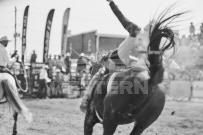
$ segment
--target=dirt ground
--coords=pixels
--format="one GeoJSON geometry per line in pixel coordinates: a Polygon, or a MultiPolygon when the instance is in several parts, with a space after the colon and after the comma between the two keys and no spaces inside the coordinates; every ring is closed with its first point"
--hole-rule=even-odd
{"type": "MultiPolygon", "coordinates": [[[[83,130],[84,114],[80,112],[79,108],[79,104],[81,99],[46,99],[42,100],[36,99],[31,100],[24,100],[25,104],[29,107],[33,114],[34,119],[32,124],[26,123],[22,116],[18,116],[18,135],[83,135],[83,130]]],[[[143,135],[203,135],[203,102],[187,102],[167,101],[164,110],[158,120],[154,123],[147,129],[144,131],[143,135]],[[174,115],[170,115],[174,111],[174,115]]],[[[12,132],[13,120],[11,111],[9,111],[9,106],[6,104],[0,104],[0,135],[11,135],[12,132]]],[[[128,135],[131,131],[133,124],[119,126],[116,131],[115,135],[128,135]]],[[[101,124],[97,124],[94,129],[94,135],[102,135],[102,128],[101,124]]]]}

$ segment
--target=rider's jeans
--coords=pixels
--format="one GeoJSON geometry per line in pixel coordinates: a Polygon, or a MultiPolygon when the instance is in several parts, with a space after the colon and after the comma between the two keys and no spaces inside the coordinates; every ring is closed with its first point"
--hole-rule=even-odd
{"type": "Polygon", "coordinates": [[[105,69],[102,68],[100,69],[99,70],[93,77],[90,81],[86,89],[86,92],[83,98],[83,99],[87,100],[91,99],[91,95],[92,95],[93,88],[98,81],[99,79],[102,75],[104,71],[103,70],[105,69]]]}

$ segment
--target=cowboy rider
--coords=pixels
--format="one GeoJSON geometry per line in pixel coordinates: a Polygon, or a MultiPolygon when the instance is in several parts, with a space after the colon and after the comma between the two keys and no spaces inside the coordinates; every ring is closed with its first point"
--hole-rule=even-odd
{"type": "MultiPolygon", "coordinates": [[[[118,64],[123,65],[127,66],[125,67],[130,67],[130,61],[131,61],[129,57],[132,50],[138,49],[139,51],[139,45],[137,37],[139,34],[141,30],[141,28],[132,22],[129,21],[122,13],[118,8],[114,2],[113,0],[107,0],[113,12],[120,22],[124,28],[128,31],[129,35],[119,46],[116,50],[109,55],[108,56],[107,60],[105,63],[105,68],[110,71],[115,71],[116,67],[118,64]]],[[[90,96],[93,90],[93,87],[96,83],[99,77],[104,74],[104,71],[102,67],[93,77],[89,83],[88,87],[85,89],[87,89],[85,95],[84,95],[81,103],[80,108],[82,112],[86,112],[86,110],[91,98],[91,96],[90,96]]],[[[136,76],[141,78],[147,80],[149,78],[148,71],[147,71],[142,67],[137,68],[141,71],[142,71],[136,76]]],[[[139,53],[138,50],[137,53],[139,53]]]]}
{"type": "Polygon", "coordinates": [[[8,68],[7,70],[7,66],[8,66],[12,65],[12,61],[15,61],[17,60],[14,60],[16,55],[17,55],[17,50],[15,50],[13,54],[12,54],[10,59],[9,56],[7,52],[6,48],[8,44],[9,41],[10,43],[10,40],[8,40],[7,36],[4,36],[0,38],[0,73],[7,73],[14,77],[14,78],[16,82],[17,87],[18,87],[16,78],[14,76],[9,70],[8,68]]]}
{"type": "MultiPolygon", "coordinates": [[[[9,72],[7,68],[6,67],[7,65],[11,63],[11,59],[10,59],[6,49],[5,49],[7,46],[9,41],[10,43],[10,40],[8,40],[7,36],[4,36],[0,38],[0,70],[2,71],[9,72]]],[[[11,56],[11,58],[15,57],[16,54],[17,56],[17,51],[15,51],[11,56]]]]}

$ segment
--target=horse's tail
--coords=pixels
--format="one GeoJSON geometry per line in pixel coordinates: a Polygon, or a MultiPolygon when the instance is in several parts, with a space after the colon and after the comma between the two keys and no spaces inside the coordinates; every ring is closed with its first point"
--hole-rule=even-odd
{"type": "Polygon", "coordinates": [[[21,114],[30,124],[32,121],[32,114],[29,110],[23,103],[21,99],[19,98],[17,90],[15,91],[12,85],[6,80],[2,80],[2,86],[4,90],[6,98],[9,104],[10,105],[11,105],[14,111],[21,114]]]}
{"type": "MultiPolygon", "coordinates": [[[[148,56],[149,66],[148,66],[150,73],[150,79],[153,80],[154,80],[155,75],[157,75],[157,72],[161,70],[163,72],[164,71],[164,69],[162,63],[162,56],[165,51],[170,49],[174,49],[175,51],[175,35],[169,24],[172,24],[179,21],[175,20],[177,19],[188,11],[177,13],[170,15],[169,15],[173,9],[174,11],[175,4],[171,6],[163,11],[157,18],[152,20],[150,25],[149,28],[149,39],[148,52],[149,52],[148,56]],[[162,39],[166,38],[165,39],[165,40],[162,39]]],[[[161,79],[160,81],[164,80],[163,79],[163,73],[162,74],[162,76],[158,76],[162,78],[161,79]]]]}

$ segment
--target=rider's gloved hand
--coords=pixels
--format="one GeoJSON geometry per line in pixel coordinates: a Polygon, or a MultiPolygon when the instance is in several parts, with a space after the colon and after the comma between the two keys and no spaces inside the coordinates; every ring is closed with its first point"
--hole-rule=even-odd
{"type": "Polygon", "coordinates": [[[107,0],[109,3],[113,1],[114,0],[107,0]]]}
{"type": "Polygon", "coordinates": [[[15,57],[17,54],[17,50],[15,50],[13,54],[12,53],[11,58],[15,57]]]}

